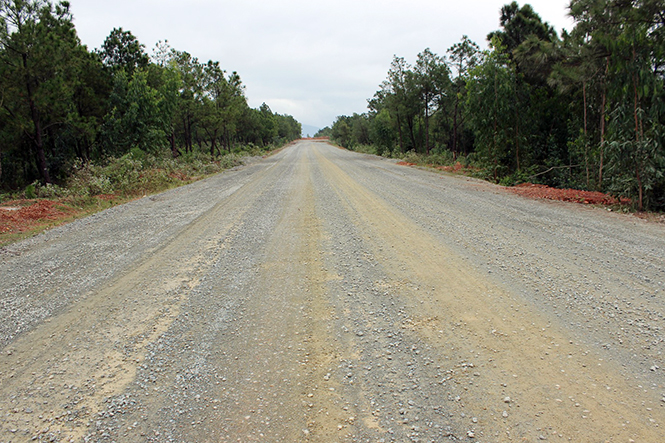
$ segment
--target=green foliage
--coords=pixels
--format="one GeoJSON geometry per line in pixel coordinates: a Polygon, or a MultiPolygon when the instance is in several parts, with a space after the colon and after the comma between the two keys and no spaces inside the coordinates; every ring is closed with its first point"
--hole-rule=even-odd
{"type": "Polygon", "coordinates": [[[607,145],[608,162],[607,167],[610,178],[608,189],[616,195],[632,198],[635,207],[640,210],[646,207],[663,209],[663,190],[665,190],[665,149],[663,145],[663,138],[665,131],[663,125],[647,117],[643,109],[639,109],[634,112],[626,106],[620,106],[611,114],[609,139],[607,145]],[[636,116],[648,130],[637,129],[639,133],[635,133],[634,120],[636,116]]]}
{"type": "Polygon", "coordinates": [[[145,48],[130,31],[125,31],[121,28],[114,28],[105,40],[99,53],[99,55],[104,65],[114,71],[118,71],[122,70],[131,75],[136,69],[144,69],[148,67],[150,60],[148,56],[145,52],[145,48]]]}
{"type": "Polygon", "coordinates": [[[330,127],[326,126],[318,131],[317,132],[314,136],[315,137],[331,137],[332,133],[332,129],[330,127]]]}
{"type": "Polygon", "coordinates": [[[339,116],[333,124],[331,130],[331,140],[339,145],[348,149],[353,149],[356,141],[352,137],[352,117],[343,116],[339,116]]]}
{"type": "Polygon", "coordinates": [[[336,142],[352,149],[364,143],[365,132],[354,129],[365,126],[377,154],[399,156],[408,162],[420,164],[425,161],[435,164],[454,162],[463,153],[482,178],[509,185],[530,181],[551,185],[607,191],[633,199],[636,208],[665,208],[665,156],[663,142],[665,119],[665,13],[661,2],[654,0],[623,2],[607,0],[572,0],[570,4],[571,15],[576,21],[575,29],[560,36],[529,6],[513,2],[501,8],[500,29],[489,34],[490,50],[480,53],[477,46],[465,36],[448,50],[448,61],[427,50],[418,54],[415,66],[409,65],[403,57],[394,56],[386,79],[368,102],[368,112],[359,116],[339,116],[333,125],[319,135],[331,135],[336,142]],[[443,157],[421,156],[430,151],[443,157]]]}
{"type": "Polygon", "coordinates": [[[395,139],[394,124],[388,109],[382,109],[377,113],[376,113],[370,121],[370,140],[376,147],[376,153],[379,155],[391,155],[395,146],[395,139]]]}
{"type": "Polygon", "coordinates": [[[35,183],[31,184],[26,187],[24,192],[27,199],[32,199],[36,198],[37,194],[36,193],[36,188],[35,183]]]}
{"type": "MultiPolygon", "coordinates": [[[[99,51],[91,52],[79,42],[67,2],[53,3],[49,0],[2,0],[0,4],[0,189],[21,189],[38,180],[44,185],[66,182],[71,172],[85,195],[112,189],[132,191],[132,187],[141,188],[149,180],[168,182],[167,176],[149,178],[130,162],[144,162],[149,158],[197,156],[207,151],[206,166],[213,160],[225,165],[237,164],[238,158],[222,154],[241,151],[240,146],[251,144],[263,147],[275,146],[300,137],[301,125],[292,116],[273,113],[265,103],[260,109],[249,109],[240,77],[235,71],[228,75],[217,62],[202,63],[188,53],[174,50],[165,42],[158,43],[153,62],[145,52],[145,48],[132,33],[121,28],[113,29],[99,51]],[[110,158],[115,166],[101,174],[80,165],[104,164],[110,158]],[[126,170],[127,178],[119,177],[126,170]]],[[[34,191],[49,193],[53,188],[38,186],[34,191]]]]}
{"type": "Polygon", "coordinates": [[[134,148],[138,148],[147,152],[156,152],[163,149],[167,142],[165,130],[166,123],[162,104],[165,99],[159,91],[148,84],[148,71],[138,70],[129,78],[125,71],[120,71],[115,77],[114,88],[110,98],[111,109],[105,120],[102,132],[102,138],[105,142],[107,151],[113,153],[126,152],[134,148]]]}
{"type": "Polygon", "coordinates": [[[495,31],[488,34],[488,41],[495,41],[500,44],[506,54],[510,54],[532,36],[541,41],[550,41],[557,38],[553,28],[546,23],[542,22],[540,17],[529,4],[525,5],[520,8],[517,2],[513,1],[512,3],[504,5],[501,9],[500,23],[503,29],[499,31],[495,31]]]}
{"type": "Polygon", "coordinates": [[[111,158],[104,165],[78,162],[74,165],[65,188],[49,185],[43,186],[38,183],[32,185],[36,197],[63,197],[67,196],[83,198],[107,194],[126,196],[138,196],[160,191],[187,181],[217,173],[242,164],[242,158],[249,155],[256,155],[266,152],[253,146],[249,146],[245,149],[241,149],[236,152],[224,155],[212,162],[206,153],[194,152],[185,154],[176,159],[168,155],[153,155],[137,148],[119,158],[111,158]]]}
{"type": "MultiPolygon", "coordinates": [[[[62,2],[54,5],[49,2],[35,0],[31,1],[8,0],[0,3],[0,89],[2,93],[0,115],[3,122],[0,152],[6,152],[11,161],[25,162],[28,158],[34,164],[23,168],[22,177],[2,177],[3,181],[16,183],[29,182],[39,177],[46,183],[52,182],[63,169],[66,161],[72,154],[72,149],[58,144],[63,133],[69,138],[73,145],[83,153],[88,146],[92,130],[90,126],[99,110],[94,93],[88,92],[91,87],[104,87],[96,75],[95,69],[102,69],[80,44],[73,25],[68,2],[62,2]],[[12,145],[3,143],[12,140],[12,145]]],[[[11,173],[20,172],[15,169],[10,169],[11,173]]]]}
{"type": "Polygon", "coordinates": [[[469,79],[466,86],[467,90],[467,100],[466,107],[469,123],[475,134],[477,159],[489,176],[496,182],[503,176],[512,171],[512,159],[515,154],[515,141],[514,136],[516,131],[514,91],[515,74],[514,67],[506,56],[499,42],[495,40],[493,49],[484,53],[483,62],[471,70],[469,79]]]}
{"type": "Polygon", "coordinates": [[[377,150],[375,146],[374,145],[364,144],[354,145],[354,152],[355,152],[374,155],[381,155],[377,150]]]}

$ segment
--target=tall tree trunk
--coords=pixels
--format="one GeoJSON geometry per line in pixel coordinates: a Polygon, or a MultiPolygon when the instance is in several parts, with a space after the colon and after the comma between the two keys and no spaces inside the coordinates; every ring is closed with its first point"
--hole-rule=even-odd
{"type": "Polygon", "coordinates": [[[414,149],[417,153],[417,145],[414,132],[414,118],[413,116],[411,117],[407,117],[407,125],[409,129],[409,133],[412,144],[414,149]]]}
{"type": "Polygon", "coordinates": [[[517,172],[521,171],[520,170],[520,145],[519,138],[520,140],[519,123],[519,112],[518,110],[516,117],[515,129],[516,149],[516,162],[517,172]]]}
{"type": "Polygon", "coordinates": [[[605,120],[606,106],[607,92],[606,87],[607,76],[609,72],[609,65],[610,59],[608,55],[606,59],[605,77],[602,83],[601,111],[600,120],[600,146],[599,167],[598,190],[602,191],[603,174],[604,162],[604,153],[605,131],[605,120]]]}
{"type": "Polygon", "coordinates": [[[192,132],[193,123],[189,114],[187,117],[187,129],[186,134],[187,138],[186,142],[188,147],[188,152],[193,152],[193,130],[192,132]]]}
{"type": "Polygon", "coordinates": [[[425,142],[426,154],[428,155],[430,154],[429,135],[429,109],[428,104],[426,104],[425,109],[425,142]]]}
{"type": "Polygon", "coordinates": [[[191,123],[191,119],[189,115],[185,115],[183,121],[184,131],[184,135],[185,153],[192,153],[192,146],[191,123]]]}
{"type": "MultiPolygon", "coordinates": [[[[584,105],[583,114],[583,119],[584,149],[585,166],[586,176],[586,186],[588,190],[589,188],[590,178],[588,149],[589,145],[587,138],[587,101],[586,84],[586,80],[583,80],[583,107],[584,105]]],[[[570,164],[572,165],[572,160],[570,164]]],[[[572,167],[571,172],[572,174],[572,167]]]]}
{"type": "MultiPolygon", "coordinates": [[[[638,187],[638,208],[641,212],[643,209],[643,188],[640,167],[639,146],[642,141],[641,136],[639,114],[638,116],[639,102],[638,87],[637,83],[638,81],[636,73],[634,71],[632,75],[634,90],[634,112],[635,134],[635,150],[639,151],[635,155],[635,164],[636,176],[638,187]]],[[[635,47],[633,45],[633,64],[635,63],[636,55],[635,47]]]]}
{"type": "Polygon", "coordinates": [[[497,151],[496,153],[497,147],[497,136],[498,124],[497,117],[498,95],[498,76],[495,71],[495,92],[494,115],[493,142],[493,146],[494,168],[494,182],[497,183],[498,181],[497,172],[498,164],[497,151]]]}
{"type": "Polygon", "coordinates": [[[175,132],[171,131],[169,138],[171,149],[172,156],[173,158],[177,158],[180,154],[178,150],[176,145],[176,141],[175,132]]]}
{"type": "Polygon", "coordinates": [[[453,120],[453,158],[455,160],[457,156],[458,148],[458,113],[459,97],[456,93],[456,98],[454,107],[453,120]]]}
{"type": "Polygon", "coordinates": [[[43,144],[43,129],[41,123],[40,115],[35,102],[33,92],[32,83],[27,73],[28,71],[28,65],[27,54],[23,53],[22,56],[23,66],[26,71],[25,79],[26,85],[27,98],[31,114],[31,118],[33,123],[33,133],[30,137],[32,141],[37,166],[41,176],[45,183],[49,184],[52,183],[48,169],[43,144]]]}
{"type": "Polygon", "coordinates": [[[515,101],[516,105],[515,110],[515,132],[516,154],[516,167],[518,173],[520,170],[520,136],[519,127],[520,113],[519,102],[518,83],[517,72],[515,72],[515,76],[516,76],[514,85],[515,101]]]}
{"type": "Polygon", "coordinates": [[[215,151],[217,140],[217,135],[218,131],[216,128],[210,138],[211,142],[210,153],[211,157],[215,158],[214,157],[215,155],[215,151]]]}
{"type": "Polygon", "coordinates": [[[583,81],[583,104],[584,108],[583,113],[583,119],[584,119],[583,124],[583,128],[585,139],[587,135],[587,100],[586,85],[586,81],[583,81]]]}
{"type": "Polygon", "coordinates": [[[401,152],[403,153],[405,152],[404,147],[402,129],[400,114],[399,112],[396,113],[398,130],[399,139],[399,143],[401,152]]]}

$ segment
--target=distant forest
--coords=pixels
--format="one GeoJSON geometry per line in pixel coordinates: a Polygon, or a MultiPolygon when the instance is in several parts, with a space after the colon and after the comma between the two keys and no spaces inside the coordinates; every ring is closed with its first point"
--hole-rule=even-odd
{"type": "Polygon", "coordinates": [[[265,103],[257,110],[248,106],[240,76],[236,72],[228,73],[215,61],[203,63],[189,53],[171,48],[166,42],[159,42],[150,54],[129,30],[113,29],[100,48],[91,51],[81,43],[74,26],[69,2],[63,1],[55,4],[47,0],[2,0],[0,4],[0,191],[21,189],[36,181],[45,184],[65,182],[75,166],[92,162],[103,163],[129,154],[177,157],[205,153],[212,159],[241,145],[268,147],[301,137],[301,125],[291,116],[273,113],[265,103]]]}
{"type": "Polygon", "coordinates": [[[573,30],[560,35],[528,5],[507,4],[500,11],[500,29],[488,34],[489,49],[483,51],[465,36],[442,56],[426,49],[418,55],[414,66],[395,55],[386,79],[368,102],[367,113],[338,117],[332,126],[318,132],[351,149],[365,149],[369,145],[377,154],[400,156],[410,152],[470,164],[486,179],[508,185],[529,181],[553,186],[602,191],[632,199],[636,209],[665,210],[665,97],[663,88],[665,69],[665,3],[661,0],[572,0],[568,10],[575,23],[573,30]]]}

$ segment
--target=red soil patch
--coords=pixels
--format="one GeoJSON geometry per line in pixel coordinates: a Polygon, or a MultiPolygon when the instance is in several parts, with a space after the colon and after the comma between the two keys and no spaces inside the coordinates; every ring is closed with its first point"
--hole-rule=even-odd
{"type": "Polygon", "coordinates": [[[22,200],[4,203],[0,208],[0,233],[11,233],[24,232],[36,226],[41,223],[61,219],[69,216],[72,211],[61,204],[53,201],[45,200],[22,200]]]}
{"type": "Polygon", "coordinates": [[[570,189],[560,189],[554,188],[544,185],[527,183],[505,189],[510,192],[532,198],[538,198],[563,201],[585,204],[606,205],[626,205],[631,203],[630,199],[623,198],[619,199],[601,192],[585,191],[570,189]]]}
{"type": "Polygon", "coordinates": [[[473,171],[473,168],[467,167],[463,165],[459,162],[456,162],[455,165],[451,166],[439,166],[435,168],[446,172],[461,173],[469,172],[473,171]]]}

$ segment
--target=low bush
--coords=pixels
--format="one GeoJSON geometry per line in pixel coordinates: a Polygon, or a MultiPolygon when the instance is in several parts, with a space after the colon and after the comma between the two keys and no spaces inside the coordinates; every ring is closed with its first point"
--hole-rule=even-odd
{"type": "Polygon", "coordinates": [[[26,187],[23,191],[11,194],[2,194],[0,200],[45,198],[45,199],[68,198],[75,202],[77,206],[82,206],[94,196],[105,195],[114,195],[130,198],[164,190],[205,177],[243,164],[243,157],[263,156],[268,150],[254,145],[236,147],[231,152],[212,159],[209,154],[197,151],[185,154],[175,159],[167,153],[163,155],[155,155],[136,148],[119,158],[108,158],[102,163],[76,161],[71,167],[67,180],[62,186],[50,184],[44,185],[37,181],[26,187]]]}

